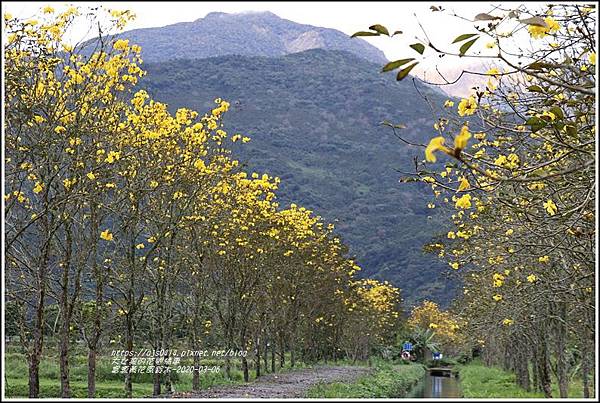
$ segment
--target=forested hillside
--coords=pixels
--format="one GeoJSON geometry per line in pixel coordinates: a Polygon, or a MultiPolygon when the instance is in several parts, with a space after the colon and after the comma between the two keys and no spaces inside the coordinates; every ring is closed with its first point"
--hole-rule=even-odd
{"type": "Polygon", "coordinates": [[[225,125],[252,138],[251,142],[237,147],[238,157],[252,169],[269,172],[282,178],[281,192],[284,203],[293,199],[331,219],[337,219],[336,227],[362,265],[364,274],[392,282],[403,289],[403,296],[408,305],[425,297],[445,303],[451,299],[454,285],[447,277],[448,269],[432,256],[424,254],[421,248],[439,229],[440,223],[429,217],[435,211],[427,208],[427,187],[422,184],[399,184],[400,171],[411,171],[413,157],[422,158],[418,150],[401,147],[390,128],[380,125],[385,120],[400,122],[407,127],[401,133],[416,141],[424,142],[431,134],[434,121],[426,98],[440,108],[445,100],[439,93],[420,85],[418,90],[410,80],[398,84],[392,76],[379,73],[380,67],[345,51],[314,50],[278,57],[225,56],[198,60],[181,60],[145,65],[149,73],[141,83],[156,98],[169,104],[171,111],[185,105],[196,110],[206,110],[217,95],[227,99],[232,106],[225,125]]]}

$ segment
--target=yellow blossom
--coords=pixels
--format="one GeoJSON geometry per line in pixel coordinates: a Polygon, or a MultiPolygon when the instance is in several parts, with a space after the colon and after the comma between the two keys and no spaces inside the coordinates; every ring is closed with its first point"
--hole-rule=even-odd
{"type": "Polygon", "coordinates": [[[535,282],[537,279],[537,277],[533,274],[529,274],[531,275],[527,276],[527,281],[531,283],[535,282]]]}
{"type": "Polygon", "coordinates": [[[471,195],[469,194],[465,194],[460,198],[456,201],[455,206],[457,208],[468,209],[472,206],[471,201],[471,195]]]}
{"type": "Polygon", "coordinates": [[[472,96],[469,97],[461,100],[458,106],[458,112],[460,116],[473,115],[475,112],[477,108],[477,103],[474,97],[472,96]]]}
{"type": "Polygon", "coordinates": [[[439,136],[431,139],[425,151],[426,160],[429,162],[436,162],[436,157],[434,152],[440,150],[444,152],[449,153],[449,149],[443,145],[445,141],[444,137],[439,136]]]}
{"type": "Polygon", "coordinates": [[[543,203],[543,207],[546,209],[547,213],[551,216],[555,215],[557,212],[557,207],[555,203],[551,200],[550,199],[543,203]]]}
{"type": "Polygon", "coordinates": [[[471,134],[468,129],[468,128],[465,124],[461,129],[459,134],[456,137],[454,141],[454,145],[456,150],[461,150],[465,148],[466,148],[468,141],[469,138],[471,138],[471,134]]]}
{"type": "Polygon", "coordinates": [[[119,39],[113,44],[113,48],[117,50],[123,51],[127,49],[129,45],[129,41],[125,39],[119,39]]]}
{"type": "Polygon", "coordinates": [[[113,239],[113,235],[108,228],[107,230],[102,231],[100,235],[100,238],[107,241],[112,241],[113,239]]]}
{"type": "Polygon", "coordinates": [[[75,178],[70,178],[72,179],[67,178],[63,180],[63,184],[66,189],[69,190],[77,181],[77,179],[75,178]]]}
{"type": "Polygon", "coordinates": [[[109,163],[113,163],[115,161],[120,159],[120,152],[110,151],[104,161],[109,163]]]}
{"type": "Polygon", "coordinates": [[[528,30],[532,38],[537,39],[542,38],[548,34],[552,34],[558,31],[560,28],[560,24],[551,17],[547,17],[543,20],[545,21],[545,26],[533,25],[528,25],[528,30]]]}
{"type": "Polygon", "coordinates": [[[466,178],[462,177],[459,180],[460,184],[458,188],[459,191],[463,191],[469,189],[470,185],[469,181],[466,178]]]}

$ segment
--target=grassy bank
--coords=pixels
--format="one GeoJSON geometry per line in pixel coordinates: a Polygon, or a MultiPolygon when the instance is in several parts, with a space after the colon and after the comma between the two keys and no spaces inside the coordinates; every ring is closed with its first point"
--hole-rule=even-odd
{"type": "MultiPolygon", "coordinates": [[[[515,375],[496,367],[488,367],[477,361],[459,367],[461,387],[465,398],[542,398],[545,396],[540,392],[529,392],[516,385],[515,380],[515,375]]],[[[583,397],[583,393],[581,381],[577,379],[569,384],[569,397],[578,398],[583,397]]],[[[553,397],[559,397],[558,387],[555,381],[553,384],[553,397]]]]}
{"type": "Polygon", "coordinates": [[[397,365],[386,362],[378,362],[374,368],[374,372],[370,375],[360,378],[353,383],[342,383],[320,384],[309,389],[307,397],[316,398],[381,398],[402,397],[422,378],[425,373],[425,368],[421,365],[417,364],[397,365]]]}

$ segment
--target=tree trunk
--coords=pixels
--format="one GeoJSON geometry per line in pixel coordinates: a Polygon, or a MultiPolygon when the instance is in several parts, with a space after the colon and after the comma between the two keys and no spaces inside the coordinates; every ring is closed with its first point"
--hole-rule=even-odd
{"type": "Polygon", "coordinates": [[[34,352],[30,355],[29,370],[29,398],[35,398],[39,397],[39,363],[40,359],[39,355],[34,352]]]}
{"type": "Polygon", "coordinates": [[[523,351],[520,353],[519,362],[516,364],[519,369],[518,373],[519,377],[519,385],[527,391],[531,390],[530,378],[529,369],[529,362],[525,353],[523,351]]]}
{"type": "MultiPolygon", "coordinates": [[[[559,390],[560,398],[568,398],[568,382],[567,365],[565,355],[565,340],[560,334],[557,338],[557,374],[559,390]]],[[[564,336],[566,337],[566,333],[564,336]]]]}
{"type": "Polygon", "coordinates": [[[272,342],[271,347],[271,372],[273,372],[273,374],[276,370],[276,356],[275,358],[276,352],[276,347],[274,342],[272,342]]]}
{"type": "Polygon", "coordinates": [[[200,389],[200,357],[198,354],[194,354],[194,369],[192,383],[192,390],[195,391],[199,391],[200,389]]]}
{"type": "Polygon", "coordinates": [[[537,360],[536,362],[535,359],[532,362],[532,369],[533,387],[534,391],[541,391],[541,389],[539,381],[539,368],[537,364],[537,360]]]}
{"type": "Polygon", "coordinates": [[[255,346],[256,344],[255,355],[255,372],[256,378],[260,377],[261,375],[261,366],[260,361],[261,357],[260,352],[260,336],[256,341],[255,346]]]}
{"type": "Polygon", "coordinates": [[[127,355],[125,359],[125,365],[126,369],[125,376],[125,389],[126,397],[131,398],[132,396],[132,392],[131,355],[133,351],[133,325],[131,315],[130,313],[127,313],[126,322],[126,345],[127,355]]]}
{"type": "Polygon", "coordinates": [[[155,370],[153,376],[153,396],[157,396],[161,394],[161,373],[157,370],[159,366],[160,362],[159,361],[160,357],[155,354],[154,356],[153,363],[155,370]]]}
{"type": "Polygon", "coordinates": [[[92,398],[95,397],[96,387],[95,381],[96,365],[96,358],[97,354],[96,350],[96,346],[92,346],[94,347],[89,347],[88,354],[88,371],[87,378],[88,382],[87,386],[88,398],[92,398]]]}
{"type": "Polygon", "coordinates": [[[69,364],[68,360],[69,344],[69,332],[70,320],[69,309],[67,301],[68,285],[68,276],[69,266],[67,265],[63,269],[62,287],[60,301],[60,305],[62,320],[59,336],[59,359],[60,373],[61,395],[62,398],[67,398],[71,397],[69,378],[69,364]]]}
{"type": "Polygon", "coordinates": [[[589,363],[590,363],[588,356],[588,347],[586,342],[584,340],[582,351],[582,361],[581,368],[582,372],[583,394],[583,398],[590,398],[590,390],[589,379],[590,367],[589,363]]]}
{"type": "MultiPolygon", "coordinates": [[[[37,279],[37,297],[35,315],[36,319],[33,331],[33,349],[29,356],[29,398],[35,398],[39,397],[39,365],[43,348],[44,312],[46,291],[47,273],[47,265],[49,257],[49,238],[46,243],[39,267],[39,273],[37,279]]],[[[46,219],[45,225],[46,233],[48,233],[48,224],[46,219]]]]}
{"type": "MultiPolygon", "coordinates": [[[[165,364],[165,392],[167,393],[171,393],[173,392],[172,381],[171,373],[171,369],[169,364],[165,364]]],[[[164,356],[165,360],[168,360],[165,362],[169,362],[168,358],[170,357],[170,352],[165,355],[164,356]]],[[[166,347],[166,351],[170,351],[168,347],[170,344],[169,342],[166,347]]]]}
{"type": "Polygon", "coordinates": [[[67,398],[71,397],[71,394],[69,378],[69,364],[68,360],[69,344],[69,325],[70,321],[63,318],[63,322],[61,327],[60,344],[60,370],[61,392],[61,398],[67,398]]]}
{"type": "Polygon", "coordinates": [[[530,383],[529,374],[528,361],[526,356],[522,350],[518,349],[515,355],[515,359],[513,365],[515,369],[517,384],[522,388],[530,392],[530,383]]]}
{"type": "Polygon", "coordinates": [[[263,361],[265,373],[269,372],[268,371],[268,342],[266,338],[265,338],[264,342],[263,355],[263,361]]]}
{"type": "Polygon", "coordinates": [[[285,352],[283,338],[280,343],[279,350],[280,348],[280,368],[284,368],[285,364],[285,352]]]}
{"type": "Polygon", "coordinates": [[[245,382],[249,382],[249,369],[248,362],[245,356],[242,356],[242,367],[244,380],[245,382]]]}
{"type": "Polygon", "coordinates": [[[542,339],[542,351],[540,365],[540,381],[542,388],[544,394],[546,398],[552,398],[551,378],[550,373],[550,366],[548,354],[548,350],[547,345],[545,339],[542,339]]]}
{"type": "MultiPolygon", "coordinates": [[[[94,276],[95,284],[94,326],[91,340],[88,340],[88,371],[87,380],[88,398],[95,398],[96,388],[95,376],[96,370],[97,347],[101,336],[102,328],[103,295],[104,275],[103,271],[99,269],[97,257],[97,242],[93,242],[91,255],[92,261],[92,272],[94,276]]],[[[96,212],[96,204],[91,201],[90,210],[91,234],[98,234],[98,222],[96,212]]]]}

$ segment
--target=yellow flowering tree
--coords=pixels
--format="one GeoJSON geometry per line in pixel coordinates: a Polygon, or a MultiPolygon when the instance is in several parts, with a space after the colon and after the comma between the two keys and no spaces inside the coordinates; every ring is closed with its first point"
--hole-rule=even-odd
{"type": "MultiPolygon", "coordinates": [[[[551,397],[550,361],[555,359],[560,397],[567,397],[570,367],[567,353],[579,348],[584,397],[590,394],[590,352],[593,348],[594,306],[595,227],[596,61],[596,9],[590,5],[522,6],[476,14],[473,30],[457,37],[448,45],[428,41],[410,46],[422,56],[469,57],[485,60],[480,71],[465,71],[460,75],[480,75],[484,80],[456,105],[452,99],[440,106],[440,117],[434,126],[436,133],[424,147],[424,160],[416,166],[415,176],[404,181],[422,181],[433,189],[435,202],[449,216],[449,228],[427,246],[462,276],[465,287],[459,306],[468,322],[469,332],[484,343],[493,358],[489,362],[501,362],[517,373],[517,383],[526,388],[534,387],[551,397]],[[515,344],[531,346],[513,353],[507,346],[515,344]],[[534,372],[534,384],[530,385],[530,366],[534,372]]],[[[409,68],[391,63],[383,71],[399,68],[398,79],[404,79],[409,68]]],[[[443,13],[443,7],[432,7],[432,12],[443,13]]]]}

